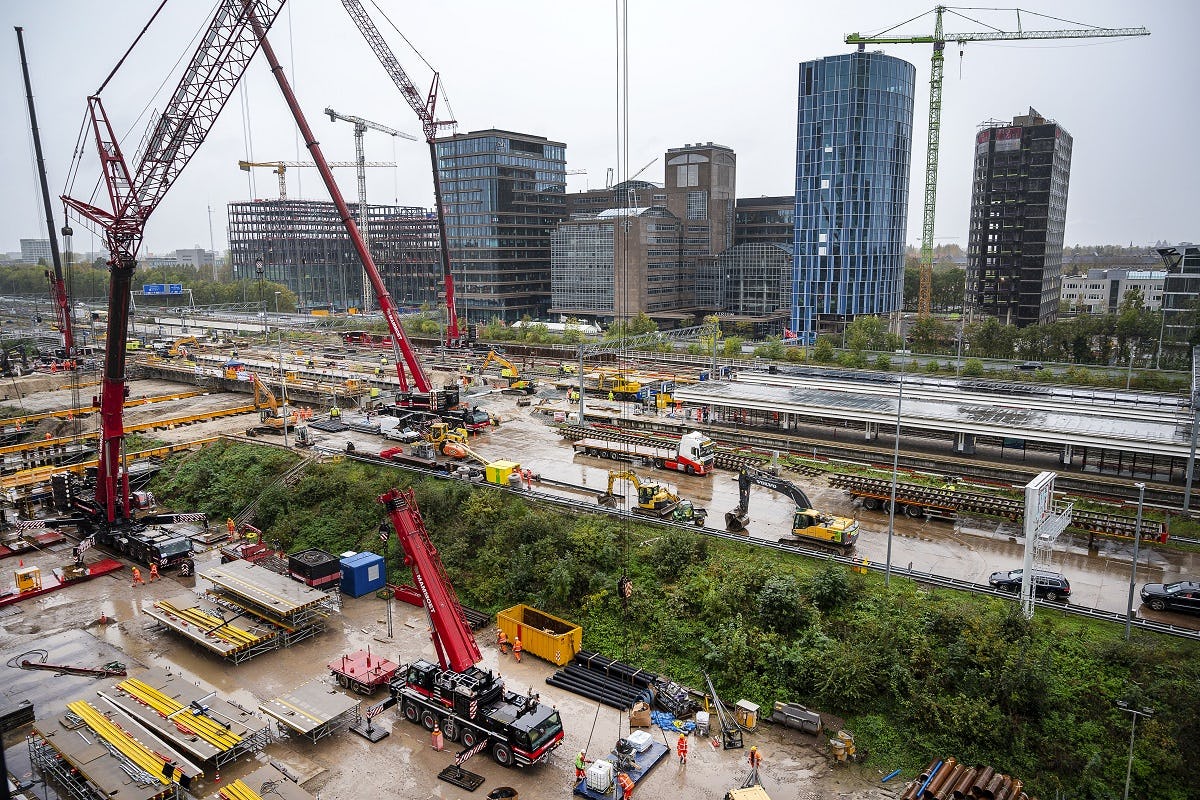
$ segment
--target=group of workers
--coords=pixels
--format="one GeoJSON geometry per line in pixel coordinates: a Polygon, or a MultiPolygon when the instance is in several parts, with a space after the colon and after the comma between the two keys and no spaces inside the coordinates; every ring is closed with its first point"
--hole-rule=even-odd
{"type": "MultiPolygon", "coordinates": [[[[592,763],[592,759],[587,758],[585,750],[580,750],[574,763],[576,781],[584,780],[587,773],[587,765],[592,763]]],[[[676,745],[676,749],[679,763],[682,767],[687,764],[689,746],[688,735],[684,732],[680,732],[676,745]]],[[[624,772],[619,772],[617,778],[617,782],[621,789],[623,800],[630,800],[635,784],[628,774],[624,772]]],[[[762,763],[762,757],[756,746],[752,746],[749,751],[747,760],[752,770],[758,770],[762,763]]]]}
{"type": "MultiPolygon", "coordinates": [[[[140,569],[136,566],[133,566],[131,571],[132,573],[132,581],[131,586],[135,587],[138,585],[145,585],[140,569]]],[[[157,563],[151,563],[149,571],[149,582],[155,582],[160,578],[157,563]]]]}
{"type": "MultiPolygon", "coordinates": [[[[497,636],[497,643],[500,654],[504,655],[508,653],[510,649],[507,635],[503,629],[499,629],[497,636]]],[[[515,637],[511,644],[511,651],[516,662],[520,663],[522,659],[523,646],[519,637],[515,637]]]]}

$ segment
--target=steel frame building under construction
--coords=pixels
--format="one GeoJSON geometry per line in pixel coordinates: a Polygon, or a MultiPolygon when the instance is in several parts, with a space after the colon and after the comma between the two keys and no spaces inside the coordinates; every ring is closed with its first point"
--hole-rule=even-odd
{"type": "MultiPolygon", "coordinates": [[[[275,199],[228,204],[228,225],[231,256],[235,280],[267,280],[286,285],[296,294],[299,310],[343,310],[362,307],[362,267],[333,202],[325,201],[275,199]]],[[[415,206],[368,205],[369,248],[393,301],[402,306],[437,305],[441,288],[437,224],[433,212],[415,206]]],[[[351,213],[357,217],[357,205],[350,204],[351,213]]]]}

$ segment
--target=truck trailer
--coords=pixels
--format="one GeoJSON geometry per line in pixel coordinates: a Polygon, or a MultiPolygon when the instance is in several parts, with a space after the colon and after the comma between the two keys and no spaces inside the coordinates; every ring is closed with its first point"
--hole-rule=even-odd
{"type": "Polygon", "coordinates": [[[654,443],[649,440],[645,442],[613,441],[590,437],[573,442],[575,452],[590,456],[617,460],[648,463],[658,468],[669,469],[693,475],[709,475],[712,471],[715,458],[715,446],[710,438],[699,432],[694,431],[682,435],[676,447],[654,443]]]}

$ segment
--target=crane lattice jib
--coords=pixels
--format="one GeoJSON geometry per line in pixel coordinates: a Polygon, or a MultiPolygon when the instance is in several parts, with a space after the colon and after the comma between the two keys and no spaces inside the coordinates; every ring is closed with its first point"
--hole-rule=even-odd
{"type": "Polygon", "coordinates": [[[435,116],[439,74],[434,73],[428,95],[424,100],[358,0],[343,0],[344,7],[402,95],[420,120],[429,149],[438,226],[440,253],[447,312],[446,345],[457,348],[461,342],[461,333],[458,322],[453,274],[451,268],[448,238],[435,142],[439,129],[445,127],[452,128],[457,124],[452,120],[436,121],[435,116]]]}
{"type": "Polygon", "coordinates": [[[370,280],[377,297],[379,307],[390,332],[400,392],[408,392],[408,383],[405,373],[406,366],[418,391],[431,394],[433,388],[400,322],[398,313],[336,182],[321,149],[286,77],[285,72],[266,37],[266,29],[252,20],[261,41],[262,50],[299,130],[342,221],[353,246],[370,280]]]}
{"type": "Polygon", "coordinates": [[[943,13],[949,9],[940,5],[935,10],[935,30],[933,36],[862,36],[857,33],[846,36],[846,43],[860,46],[886,44],[933,44],[931,72],[925,191],[919,278],[918,313],[927,317],[931,312],[933,245],[935,221],[938,159],[942,99],[945,43],[950,42],[961,44],[971,42],[1133,37],[1149,35],[1149,31],[1143,27],[1115,28],[1086,27],[1082,28],[1032,31],[987,31],[964,33],[943,33],[943,13]]]}
{"type": "Polygon", "coordinates": [[[252,21],[269,29],[285,0],[222,0],[168,105],[156,120],[139,153],[136,170],[130,171],[99,96],[88,97],[88,111],[111,209],[106,210],[64,195],[63,204],[101,228],[109,251],[111,272],[105,362],[100,405],[101,426],[95,499],[109,524],[130,514],[128,476],[122,462],[126,348],[132,277],[146,221],[207,135],[258,47],[258,37],[248,24],[252,21]]]}
{"type": "Polygon", "coordinates": [[[431,624],[431,636],[442,668],[457,672],[465,672],[481,660],[481,653],[453,587],[447,576],[437,551],[431,541],[416,503],[414,490],[399,490],[392,488],[377,499],[385,506],[396,535],[405,553],[405,564],[411,568],[414,582],[420,593],[431,624]]]}

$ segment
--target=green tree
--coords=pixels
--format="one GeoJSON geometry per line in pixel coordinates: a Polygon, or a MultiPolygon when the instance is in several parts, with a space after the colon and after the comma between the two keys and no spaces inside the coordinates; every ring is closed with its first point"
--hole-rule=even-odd
{"type": "Polygon", "coordinates": [[[785,348],[780,337],[774,336],[768,338],[765,342],[754,349],[754,356],[775,360],[783,360],[785,353],[785,348]]]}
{"type": "Polygon", "coordinates": [[[826,336],[819,336],[814,349],[813,357],[816,362],[824,364],[832,363],[835,359],[835,349],[832,340],[826,336]]]}
{"type": "Polygon", "coordinates": [[[984,373],[984,366],[982,361],[977,358],[969,358],[964,361],[962,370],[962,374],[967,377],[981,377],[984,373]]]}
{"type": "Polygon", "coordinates": [[[846,333],[846,342],[849,349],[856,352],[867,350],[881,351],[890,349],[886,322],[882,317],[874,316],[860,316],[847,326],[846,333]]]}

